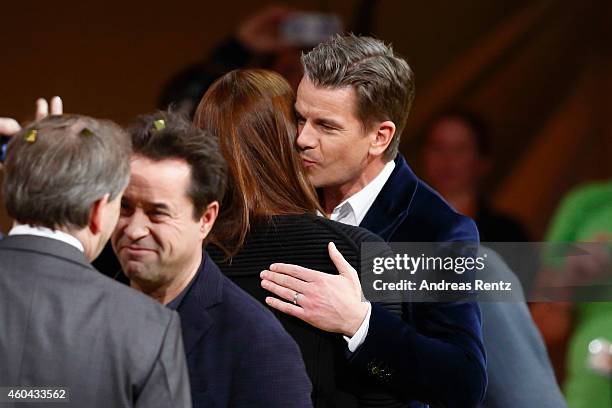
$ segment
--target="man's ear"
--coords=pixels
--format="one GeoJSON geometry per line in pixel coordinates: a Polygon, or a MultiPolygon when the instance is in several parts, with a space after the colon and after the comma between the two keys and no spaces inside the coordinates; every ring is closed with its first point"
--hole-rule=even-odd
{"type": "Polygon", "coordinates": [[[382,156],[393,139],[396,129],[395,124],[391,121],[385,121],[376,125],[372,130],[374,133],[374,137],[370,146],[369,154],[373,156],[382,156]]]}
{"type": "Polygon", "coordinates": [[[100,199],[95,201],[90,211],[89,219],[88,223],[88,227],[94,235],[98,234],[102,228],[102,224],[104,220],[103,214],[107,207],[110,196],[110,194],[106,194],[100,199]]]}
{"type": "Polygon", "coordinates": [[[218,215],[220,206],[218,201],[214,201],[208,204],[200,219],[200,228],[201,238],[204,240],[208,235],[212,229],[218,215]]]}

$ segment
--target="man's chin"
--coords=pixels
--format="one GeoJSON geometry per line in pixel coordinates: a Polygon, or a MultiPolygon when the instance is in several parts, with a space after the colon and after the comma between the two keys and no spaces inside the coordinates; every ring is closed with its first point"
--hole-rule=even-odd
{"type": "Polygon", "coordinates": [[[156,274],[150,271],[146,264],[138,261],[132,260],[125,260],[121,259],[120,261],[122,268],[122,270],[126,277],[131,281],[146,283],[150,281],[152,282],[155,281],[155,276],[156,274]]]}
{"type": "Polygon", "coordinates": [[[308,177],[309,182],[313,185],[314,188],[319,188],[324,187],[324,183],[318,175],[313,171],[308,171],[307,169],[306,173],[308,177]]]}
{"type": "Polygon", "coordinates": [[[332,181],[319,178],[313,178],[311,179],[310,180],[311,184],[313,185],[315,189],[319,189],[322,191],[328,188],[332,188],[338,184],[333,183],[332,181]]]}

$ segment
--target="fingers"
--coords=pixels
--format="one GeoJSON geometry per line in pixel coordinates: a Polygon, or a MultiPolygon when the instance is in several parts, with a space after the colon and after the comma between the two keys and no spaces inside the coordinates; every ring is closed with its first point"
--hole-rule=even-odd
{"type": "Polygon", "coordinates": [[[306,282],[311,282],[317,280],[321,275],[325,275],[324,273],[306,268],[297,265],[280,263],[275,263],[270,266],[270,271],[275,272],[281,274],[288,275],[306,282]]]}
{"type": "MultiPolygon", "coordinates": [[[[36,105],[35,120],[41,120],[49,115],[49,104],[46,99],[42,98],[36,99],[36,105]]],[[[59,96],[56,96],[51,99],[51,115],[63,115],[63,102],[59,96]]]]}
{"type": "Polygon", "coordinates": [[[350,275],[354,275],[355,278],[359,278],[355,270],[346,260],[342,255],[333,242],[328,243],[328,249],[329,255],[332,261],[338,270],[339,274],[345,276],[350,275]]]}
{"type": "Polygon", "coordinates": [[[10,136],[18,132],[21,128],[17,121],[11,118],[0,118],[0,135],[10,136]]]}
{"type": "Polygon", "coordinates": [[[47,102],[45,98],[40,98],[36,100],[36,107],[35,118],[37,121],[42,119],[48,116],[49,107],[47,102]]]}
{"type": "Polygon", "coordinates": [[[289,288],[292,292],[296,292],[305,293],[307,290],[307,283],[303,281],[288,275],[284,275],[279,273],[275,273],[270,271],[262,271],[260,275],[262,280],[271,282],[284,288],[289,288]]]}
{"type": "Polygon", "coordinates": [[[261,283],[262,288],[263,288],[276,295],[284,299],[293,303],[294,298],[295,294],[301,292],[286,288],[275,283],[264,279],[261,283]]]}
{"type": "Polygon", "coordinates": [[[305,312],[303,308],[283,301],[279,299],[271,297],[267,297],[265,300],[267,305],[286,314],[293,316],[299,319],[304,320],[305,316],[305,312]]]}
{"type": "Polygon", "coordinates": [[[51,99],[50,105],[51,109],[51,115],[62,115],[63,113],[63,103],[62,99],[58,96],[56,96],[51,99]]]}

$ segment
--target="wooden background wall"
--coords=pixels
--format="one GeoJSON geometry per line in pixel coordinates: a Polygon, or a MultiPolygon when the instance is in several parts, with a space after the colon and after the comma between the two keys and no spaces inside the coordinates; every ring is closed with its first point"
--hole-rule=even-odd
{"type": "MultiPolygon", "coordinates": [[[[401,147],[418,170],[418,148],[423,127],[430,117],[450,104],[461,104],[481,113],[492,126],[497,163],[487,187],[498,206],[519,217],[529,228],[536,239],[540,238],[560,197],[571,187],[584,181],[612,177],[612,125],[608,118],[612,117],[612,37],[608,22],[612,21],[609,2],[597,0],[587,2],[535,0],[449,2],[440,0],[421,2],[390,0],[377,2],[373,29],[378,37],[393,43],[395,49],[409,60],[417,75],[417,97],[401,147]]],[[[191,1],[181,2],[150,1],[143,3],[108,1],[95,4],[73,0],[35,5],[25,2],[5,1],[0,8],[0,116],[12,116],[23,122],[31,119],[34,99],[41,96],[63,95],[66,110],[126,122],[136,115],[154,109],[160,87],[171,74],[206,55],[218,41],[229,35],[240,21],[267,2],[234,1],[216,2],[191,1]]],[[[349,23],[360,1],[294,1],[286,3],[297,8],[336,12],[349,23]]],[[[0,230],[6,231],[11,223],[0,205],[0,230]]]]}

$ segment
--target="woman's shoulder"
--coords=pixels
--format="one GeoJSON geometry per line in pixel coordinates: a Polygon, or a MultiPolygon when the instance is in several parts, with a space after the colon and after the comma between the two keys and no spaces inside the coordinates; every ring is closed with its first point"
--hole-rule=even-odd
{"type": "Polygon", "coordinates": [[[336,222],[314,214],[301,214],[299,215],[285,215],[275,216],[263,223],[255,226],[251,229],[250,236],[247,240],[252,242],[258,241],[260,245],[262,241],[271,243],[280,241],[287,245],[299,242],[307,246],[323,243],[333,242],[338,246],[359,253],[362,242],[384,242],[381,238],[365,229],[336,222]]]}
{"type": "Polygon", "coordinates": [[[359,270],[362,260],[363,242],[384,242],[381,238],[364,229],[343,224],[312,214],[301,214],[299,215],[279,215],[253,224],[244,245],[238,253],[229,260],[224,258],[223,251],[211,245],[208,250],[214,260],[221,266],[224,273],[235,276],[252,274],[254,269],[258,271],[275,262],[290,263],[329,273],[337,273],[335,267],[329,258],[328,243],[333,242],[349,263],[354,267],[359,270]]]}
{"type": "Polygon", "coordinates": [[[382,238],[366,229],[356,226],[345,224],[327,219],[323,217],[317,216],[315,222],[319,223],[322,227],[327,229],[338,235],[342,236],[359,244],[363,242],[385,242],[382,238]]]}
{"type": "Polygon", "coordinates": [[[307,234],[316,234],[327,238],[331,238],[356,242],[358,245],[362,242],[384,242],[381,238],[366,229],[337,222],[315,214],[307,214],[274,216],[267,224],[264,228],[269,233],[288,233],[303,232],[307,234]]]}

